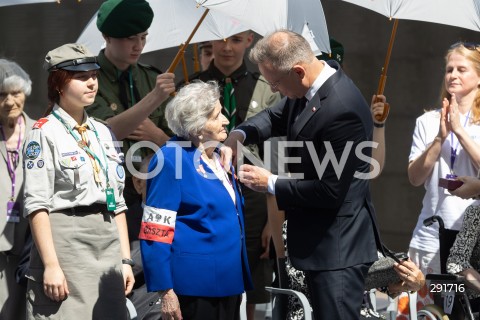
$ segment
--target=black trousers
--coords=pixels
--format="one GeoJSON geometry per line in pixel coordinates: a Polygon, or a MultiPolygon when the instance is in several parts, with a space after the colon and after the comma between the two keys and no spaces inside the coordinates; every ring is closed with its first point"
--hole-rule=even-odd
{"type": "Polygon", "coordinates": [[[240,320],[240,313],[241,295],[230,296],[226,297],[199,297],[178,295],[178,297],[182,314],[183,320],[240,320]]]}
{"type": "Polygon", "coordinates": [[[305,271],[306,278],[315,320],[330,320],[334,319],[351,320],[357,320],[360,316],[360,309],[363,301],[365,277],[372,263],[356,265],[348,268],[330,271],[305,271]]]}

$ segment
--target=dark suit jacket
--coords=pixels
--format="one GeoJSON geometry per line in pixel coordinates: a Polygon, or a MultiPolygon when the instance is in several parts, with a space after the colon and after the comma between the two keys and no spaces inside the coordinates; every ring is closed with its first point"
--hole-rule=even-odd
{"type": "Polygon", "coordinates": [[[302,173],[304,178],[288,179],[278,178],[275,186],[277,203],[280,209],[285,210],[289,220],[287,234],[289,255],[295,268],[302,270],[334,270],[375,261],[377,257],[376,249],[379,238],[375,222],[375,213],[370,199],[369,180],[362,180],[354,177],[355,172],[369,172],[369,166],[370,148],[363,148],[363,160],[354,153],[359,144],[372,139],[373,124],[368,104],[357,88],[341,69],[337,63],[330,60],[329,64],[338,70],[321,87],[300,115],[294,120],[300,100],[283,99],[279,104],[254,116],[238,127],[246,133],[245,144],[262,142],[272,136],[287,135],[287,140],[301,142],[301,147],[293,147],[288,150],[289,157],[299,157],[301,163],[288,163],[288,170],[294,174],[302,173]],[[325,168],[321,165],[330,155],[334,156],[334,162],[345,163],[343,167],[340,165],[336,172],[331,158],[325,168]]]}

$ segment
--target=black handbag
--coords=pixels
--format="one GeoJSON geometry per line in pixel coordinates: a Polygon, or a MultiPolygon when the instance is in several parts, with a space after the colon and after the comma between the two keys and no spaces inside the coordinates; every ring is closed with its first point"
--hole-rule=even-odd
{"type": "Polygon", "coordinates": [[[380,253],[380,258],[372,264],[373,265],[369,268],[367,276],[365,280],[365,286],[366,290],[377,288],[385,287],[391,284],[401,281],[397,273],[393,268],[394,263],[397,262],[408,259],[408,255],[403,252],[396,253],[390,250],[385,246],[383,244],[383,249],[385,256],[380,253]]]}

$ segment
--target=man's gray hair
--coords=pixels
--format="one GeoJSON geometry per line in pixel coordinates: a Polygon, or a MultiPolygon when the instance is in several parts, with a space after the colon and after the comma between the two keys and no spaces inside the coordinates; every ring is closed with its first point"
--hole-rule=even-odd
{"type": "Polygon", "coordinates": [[[285,29],[281,29],[267,35],[263,38],[259,40],[251,50],[249,54],[249,59],[256,64],[266,64],[281,72],[287,72],[296,64],[309,64],[316,58],[307,40],[300,35],[291,31],[285,29]]]}
{"type": "Polygon", "coordinates": [[[31,94],[32,86],[31,88],[32,82],[28,74],[16,63],[12,61],[5,59],[0,59],[0,92],[12,92],[20,90],[27,96],[31,94]]]}
{"type": "Polygon", "coordinates": [[[205,125],[209,117],[214,110],[216,102],[220,97],[220,90],[217,82],[213,81],[204,82],[198,80],[186,85],[180,89],[172,100],[167,104],[165,115],[170,129],[177,135],[186,139],[190,139],[193,137],[198,136],[205,125]]]}

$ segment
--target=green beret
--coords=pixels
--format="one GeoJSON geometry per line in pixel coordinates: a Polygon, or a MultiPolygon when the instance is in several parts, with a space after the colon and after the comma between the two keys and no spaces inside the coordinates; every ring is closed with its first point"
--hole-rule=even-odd
{"type": "Polygon", "coordinates": [[[148,30],[152,22],[154,14],[148,2],[144,0],[107,0],[101,5],[97,15],[97,27],[105,35],[116,38],[125,38],[148,30]]]}
{"type": "Polygon", "coordinates": [[[321,55],[317,56],[318,59],[325,60],[333,60],[337,61],[340,65],[342,65],[344,56],[344,48],[342,44],[334,39],[334,38],[330,37],[330,42],[331,54],[326,53],[322,51],[321,55]]]}

